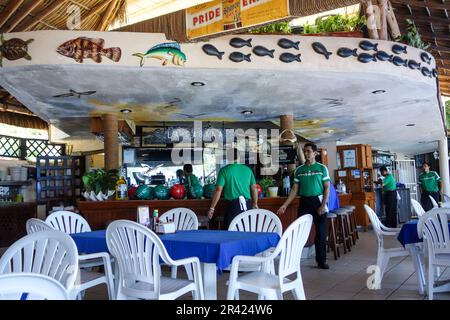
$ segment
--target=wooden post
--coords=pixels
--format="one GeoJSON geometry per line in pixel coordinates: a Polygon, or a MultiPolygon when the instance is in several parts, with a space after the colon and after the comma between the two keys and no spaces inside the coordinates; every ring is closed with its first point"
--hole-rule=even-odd
{"type": "MultiPolygon", "coordinates": [[[[283,115],[281,116],[280,117],[280,128],[281,130],[280,135],[284,130],[288,130],[283,134],[283,137],[290,137],[294,132],[294,120],[293,115],[283,115]]],[[[295,171],[296,165],[294,164],[289,164],[288,167],[288,172],[293,173],[291,172],[295,171]]],[[[286,141],[282,142],[279,143],[282,145],[294,145],[290,142],[286,141]]]]}
{"type": "Polygon", "coordinates": [[[378,29],[379,39],[384,40],[388,40],[387,23],[387,0],[376,0],[378,1],[379,13],[380,24],[378,29]]]}
{"type": "Polygon", "coordinates": [[[387,23],[389,28],[390,34],[393,40],[396,40],[401,37],[401,33],[392,5],[390,1],[387,1],[387,23]]]}
{"type": "Polygon", "coordinates": [[[377,18],[374,11],[374,7],[371,0],[367,0],[364,5],[366,20],[367,20],[367,24],[369,36],[369,38],[374,39],[379,39],[379,36],[377,28],[377,18]]]}
{"type": "Polygon", "coordinates": [[[119,169],[119,161],[118,154],[119,150],[118,137],[118,120],[116,115],[112,114],[104,114],[102,118],[102,122],[104,137],[105,164],[105,170],[115,169],[119,169]]]}

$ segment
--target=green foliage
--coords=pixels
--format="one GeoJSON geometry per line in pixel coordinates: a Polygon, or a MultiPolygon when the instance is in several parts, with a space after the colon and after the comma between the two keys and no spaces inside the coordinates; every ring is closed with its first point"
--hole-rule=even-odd
{"type": "Polygon", "coordinates": [[[268,193],[268,189],[269,187],[273,187],[275,184],[274,179],[270,177],[264,177],[264,178],[260,180],[259,184],[261,187],[264,193],[265,194],[267,195],[268,193]]]}
{"type": "Polygon", "coordinates": [[[419,33],[419,29],[416,27],[414,22],[410,19],[406,19],[406,21],[408,25],[407,29],[407,33],[398,39],[395,40],[400,41],[401,41],[406,43],[411,46],[419,49],[426,50],[430,47],[430,44],[428,43],[423,42],[419,33]]]}
{"type": "Polygon", "coordinates": [[[97,169],[84,174],[82,178],[83,183],[85,188],[87,192],[94,191],[97,195],[101,191],[107,195],[108,190],[114,190],[118,179],[119,179],[118,174],[118,170],[110,170],[106,171],[102,169],[97,169]]]}
{"type": "Polygon", "coordinates": [[[356,15],[350,16],[337,14],[328,16],[318,17],[315,22],[315,25],[309,25],[307,22],[303,27],[303,34],[311,34],[333,32],[347,32],[359,30],[365,25],[366,21],[364,16],[360,17],[356,15]]]}
{"type": "Polygon", "coordinates": [[[261,27],[248,30],[250,31],[248,32],[256,34],[273,33],[284,33],[288,34],[291,33],[291,29],[289,25],[289,22],[277,22],[275,23],[271,24],[261,27]]]}

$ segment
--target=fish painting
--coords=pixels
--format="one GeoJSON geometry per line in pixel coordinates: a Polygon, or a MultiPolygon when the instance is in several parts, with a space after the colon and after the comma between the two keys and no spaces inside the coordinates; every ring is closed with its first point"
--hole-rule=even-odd
{"type": "Polygon", "coordinates": [[[283,38],[278,41],[278,46],[279,46],[284,49],[289,49],[293,48],[297,50],[299,50],[299,47],[300,41],[297,41],[295,42],[285,38],[283,38]]]}
{"type": "Polygon", "coordinates": [[[216,47],[210,44],[206,44],[202,46],[202,50],[208,55],[215,56],[220,60],[222,60],[222,56],[224,55],[224,52],[219,51],[216,47]]]}
{"type": "Polygon", "coordinates": [[[398,56],[394,56],[392,60],[391,61],[394,65],[399,66],[403,66],[407,67],[407,62],[409,61],[402,59],[402,58],[398,56]]]}
{"type": "Polygon", "coordinates": [[[92,91],[78,92],[74,90],[70,89],[68,93],[56,95],[52,96],[55,98],[75,97],[77,97],[79,100],[83,94],[84,95],[88,96],[92,95],[96,93],[96,91],[92,91]]]}
{"type": "Polygon", "coordinates": [[[364,53],[360,53],[358,57],[358,61],[359,61],[363,63],[368,63],[372,61],[377,61],[376,54],[370,55],[372,54],[364,53]]]}
{"type": "Polygon", "coordinates": [[[321,43],[319,42],[314,42],[312,45],[313,48],[316,53],[323,55],[327,58],[325,59],[329,59],[329,58],[332,54],[331,52],[327,51],[326,47],[321,43]]]}
{"type": "Polygon", "coordinates": [[[301,62],[301,54],[293,55],[295,54],[287,53],[282,53],[279,58],[282,62],[287,63],[289,63],[295,61],[301,62]]]}
{"type": "Polygon", "coordinates": [[[352,56],[358,57],[357,49],[358,50],[357,48],[353,49],[342,47],[344,48],[339,48],[337,54],[341,57],[346,58],[352,56]]]}
{"type": "Polygon", "coordinates": [[[426,67],[422,67],[421,71],[423,75],[428,77],[432,77],[432,72],[426,67]]]}
{"type": "Polygon", "coordinates": [[[180,66],[184,66],[187,59],[185,54],[181,50],[179,43],[176,42],[166,43],[159,44],[149,49],[145,54],[140,53],[132,54],[140,59],[140,67],[144,66],[145,58],[151,58],[158,59],[163,61],[162,65],[165,66],[170,62],[175,65],[180,66]]]}
{"type": "Polygon", "coordinates": [[[251,39],[245,40],[241,38],[235,37],[236,38],[232,38],[229,43],[232,47],[237,48],[241,48],[245,46],[252,47],[251,41],[253,40],[251,39]]]}
{"type": "Polygon", "coordinates": [[[372,50],[374,51],[378,51],[378,43],[373,43],[369,41],[365,40],[359,43],[359,47],[364,50],[368,51],[372,50]]]}
{"type": "Polygon", "coordinates": [[[431,56],[425,52],[422,52],[421,55],[421,60],[426,63],[429,64],[431,64],[431,60],[432,60],[431,56]]]}
{"type": "Polygon", "coordinates": [[[412,60],[408,60],[408,67],[413,70],[415,70],[420,69],[421,65],[421,63],[415,62],[417,61],[410,59],[412,60]]]}
{"type": "Polygon", "coordinates": [[[392,55],[390,55],[384,51],[378,51],[376,54],[377,59],[381,61],[388,61],[392,60],[394,56],[392,55]]]}
{"type": "Polygon", "coordinates": [[[257,46],[253,48],[253,53],[258,56],[268,56],[272,58],[274,58],[274,54],[275,50],[274,49],[270,50],[262,46],[257,46]]]}
{"type": "Polygon", "coordinates": [[[108,48],[104,48],[105,44],[104,39],[98,38],[94,38],[80,37],[75,39],[67,41],[58,47],[57,50],[58,53],[69,58],[73,58],[77,63],[83,63],[84,59],[91,59],[97,63],[102,63],[102,55],[115,62],[120,61],[121,57],[121,49],[118,47],[108,48]]]}
{"type": "Polygon", "coordinates": [[[234,52],[230,54],[229,59],[232,61],[237,63],[241,62],[245,60],[246,61],[251,62],[250,56],[252,55],[250,54],[248,54],[246,55],[240,52],[234,52]]]}
{"type": "Polygon", "coordinates": [[[2,67],[2,62],[3,58],[5,58],[12,61],[17,60],[23,58],[27,60],[31,60],[32,58],[28,52],[28,45],[34,41],[34,39],[30,39],[26,41],[18,38],[13,38],[5,41],[2,33],[0,36],[0,67],[2,67]]]}
{"type": "Polygon", "coordinates": [[[407,48],[406,44],[405,46],[400,46],[402,45],[395,44],[394,46],[393,44],[392,51],[396,54],[400,54],[402,53],[407,54],[407,48]]]}

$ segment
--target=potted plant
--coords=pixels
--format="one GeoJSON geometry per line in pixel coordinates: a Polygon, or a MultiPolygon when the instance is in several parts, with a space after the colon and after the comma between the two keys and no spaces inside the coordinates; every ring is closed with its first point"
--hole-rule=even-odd
{"type": "Polygon", "coordinates": [[[426,50],[430,47],[430,44],[428,43],[423,42],[419,33],[419,30],[411,19],[406,19],[407,25],[408,25],[406,34],[395,40],[402,42],[411,46],[419,49],[426,50]]]}
{"type": "Polygon", "coordinates": [[[259,183],[263,191],[263,192],[266,197],[270,196],[271,197],[276,197],[278,193],[278,187],[276,187],[273,178],[269,177],[264,177],[259,183]]]}
{"type": "Polygon", "coordinates": [[[114,194],[117,181],[119,179],[118,174],[118,170],[109,170],[97,169],[86,173],[83,175],[82,179],[85,189],[83,195],[86,199],[94,201],[102,201],[107,199],[114,194]]]}
{"type": "Polygon", "coordinates": [[[351,16],[338,14],[336,15],[323,16],[317,18],[314,25],[309,25],[307,22],[303,27],[303,35],[312,36],[328,36],[351,37],[363,37],[364,33],[360,30],[362,30],[366,23],[365,17],[363,16],[360,17],[356,15],[351,16]]]}

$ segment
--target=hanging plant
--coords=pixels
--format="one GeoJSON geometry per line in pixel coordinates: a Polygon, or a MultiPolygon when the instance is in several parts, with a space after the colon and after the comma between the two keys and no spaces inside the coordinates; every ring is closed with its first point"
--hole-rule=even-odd
{"type": "Polygon", "coordinates": [[[407,25],[408,25],[406,34],[396,40],[402,42],[403,42],[411,46],[419,49],[426,50],[430,47],[430,44],[428,43],[423,42],[419,33],[419,30],[411,19],[406,19],[406,21],[407,25]]]}
{"type": "Polygon", "coordinates": [[[251,29],[249,29],[249,33],[259,34],[276,33],[284,33],[288,34],[292,33],[292,31],[289,25],[289,22],[278,22],[271,24],[257,28],[251,29]]]}
{"type": "Polygon", "coordinates": [[[356,15],[351,16],[338,14],[334,15],[319,17],[317,18],[314,25],[309,25],[308,22],[303,26],[303,34],[315,34],[319,33],[342,32],[349,32],[361,30],[366,23],[366,20],[364,16],[360,17],[356,15]]]}

